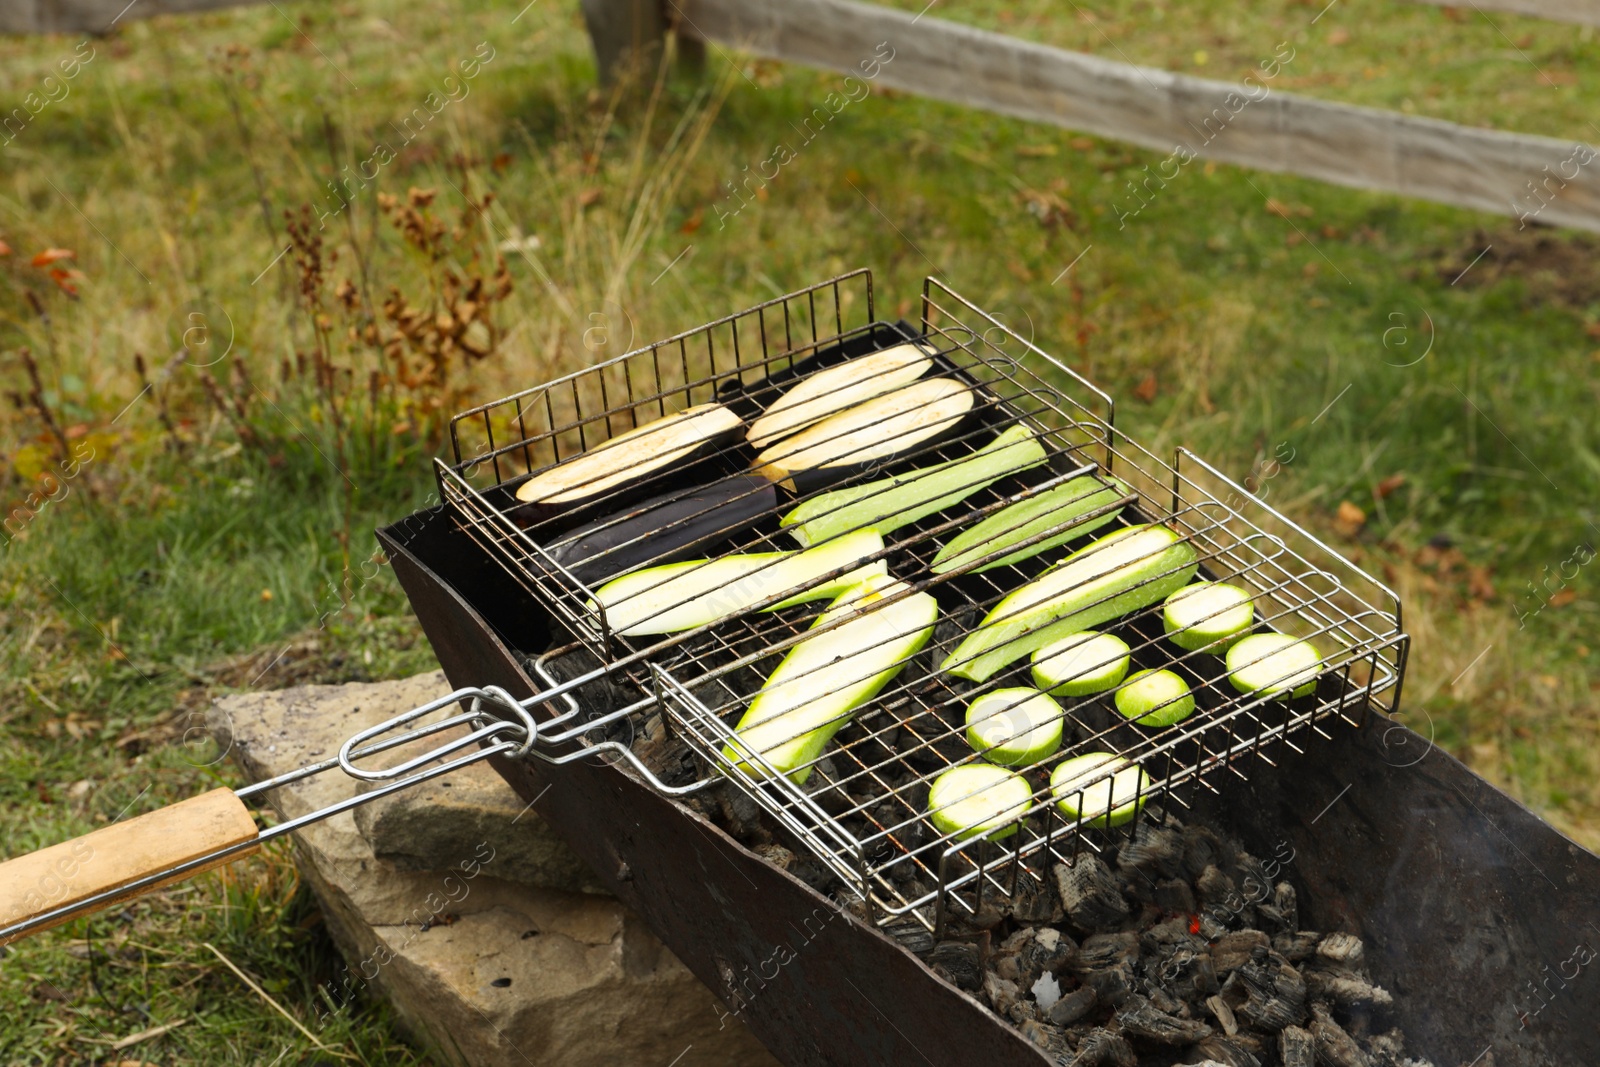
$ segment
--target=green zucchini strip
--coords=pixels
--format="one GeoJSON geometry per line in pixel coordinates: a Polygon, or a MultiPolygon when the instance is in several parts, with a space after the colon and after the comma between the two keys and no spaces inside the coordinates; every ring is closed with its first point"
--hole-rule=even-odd
{"type": "Polygon", "coordinates": [[[1005,507],[958,534],[939,551],[930,568],[937,574],[949,572],[1055,530],[1054,534],[975,567],[971,573],[979,573],[997,567],[1026,560],[1108,524],[1122,512],[1120,501],[1131,492],[1126,486],[1112,478],[1111,485],[1092,475],[1082,475],[1005,507]]]}
{"type": "Polygon", "coordinates": [[[782,524],[805,547],[848,531],[870,527],[884,535],[948,507],[1007,476],[1046,463],[1047,455],[1029,428],[1017,424],[1000,433],[991,443],[967,456],[895,476],[822,493],[796,507],[783,517],[782,524]]]}
{"type": "MultiPolygon", "coordinates": [[[[832,598],[869,577],[888,573],[882,558],[823,581],[824,576],[884,551],[883,540],[875,531],[863,529],[802,551],[732,554],[708,560],[693,560],[642,569],[609,581],[595,592],[610,630],[622,636],[669,633],[696,628],[736,615],[790,589],[798,592],[764,610],[776,610],[809,601],[832,598]]],[[[596,610],[596,601],[589,601],[589,610],[596,610]]]]}
{"type": "Polygon", "coordinates": [[[939,669],[980,683],[1013,661],[1067,635],[1087,629],[1158,602],[1187,583],[1197,571],[1198,557],[1193,547],[1168,528],[1153,524],[1125,528],[1095,541],[1065,558],[1045,573],[1003,598],[976,628],[946,658],[939,669]]]}
{"type": "Polygon", "coordinates": [[[759,780],[770,776],[761,761],[799,785],[805,783],[822,748],[861,708],[891,682],[931,637],[938,612],[937,601],[928,593],[915,593],[889,603],[883,602],[910,591],[910,586],[880,575],[840,594],[812,626],[822,631],[793,645],[746,710],[736,729],[737,741],[726,744],[721,753],[729,766],[759,780]]]}

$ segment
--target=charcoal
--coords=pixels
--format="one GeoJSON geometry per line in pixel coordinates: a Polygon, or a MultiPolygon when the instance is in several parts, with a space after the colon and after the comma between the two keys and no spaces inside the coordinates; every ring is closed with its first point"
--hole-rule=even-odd
{"type": "Polygon", "coordinates": [[[1226,912],[1220,915],[1211,909],[1201,912],[1199,919],[1199,936],[1207,941],[1214,941],[1222,937],[1229,932],[1226,912]]]}
{"type": "Polygon", "coordinates": [[[977,991],[983,985],[983,971],[978,947],[970,942],[944,941],[936,944],[926,961],[933,970],[958,988],[969,991],[977,991]]]}
{"type": "Polygon", "coordinates": [[[1360,938],[1348,933],[1336,932],[1325,935],[1315,950],[1319,956],[1336,963],[1352,967],[1360,965],[1364,955],[1364,946],[1360,938]]]}
{"type": "Polygon", "coordinates": [[[1192,1046],[1188,1052],[1188,1058],[1180,1062],[1193,1064],[1211,1061],[1223,1067],[1261,1067],[1261,1060],[1250,1051],[1239,1037],[1224,1037],[1214,1034],[1192,1046]]]}
{"type": "Polygon", "coordinates": [[[1249,961],[1256,948],[1267,949],[1271,943],[1265,934],[1257,930],[1241,930],[1223,934],[1211,947],[1211,954],[1216,972],[1220,976],[1226,975],[1249,961]]]}
{"type": "Polygon", "coordinates": [[[982,990],[985,998],[999,1015],[1007,1015],[1011,1007],[1021,999],[1022,993],[1016,983],[1008,981],[991,972],[986,972],[982,979],[982,990]]]}
{"type": "Polygon", "coordinates": [[[1309,1028],[1315,1041],[1319,1063],[1327,1067],[1372,1067],[1370,1059],[1361,1049],[1357,1043],[1331,1016],[1322,1004],[1313,1004],[1313,1018],[1309,1028]]]}
{"type": "Polygon", "coordinates": [[[1239,1030],[1237,1019],[1232,1008],[1221,995],[1212,995],[1206,999],[1205,1003],[1207,1008],[1216,1019],[1224,1034],[1231,1036],[1237,1034],[1239,1030]]]}
{"type": "Polygon", "coordinates": [[[1094,1009],[1099,1001],[1093,987],[1083,986],[1065,994],[1046,1012],[1047,1019],[1056,1026],[1067,1027],[1087,1017],[1094,1009]]]}
{"type": "Polygon", "coordinates": [[[1282,957],[1269,955],[1263,960],[1252,959],[1236,970],[1234,977],[1248,993],[1248,1000],[1237,1008],[1237,1015],[1256,1029],[1270,1033],[1277,1033],[1287,1026],[1299,1024],[1305,1020],[1307,987],[1302,975],[1282,957]]]}
{"type": "Polygon", "coordinates": [[[1010,902],[1010,915],[1019,923],[1039,925],[1056,925],[1063,920],[1065,913],[1051,878],[1038,879],[1025,872],[1018,876],[1016,890],[1010,902]]]}
{"type": "Polygon", "coordinates": [[[1355,971],[1325,966],[1316,966],[1305,969],[1305,983],[1313,996],[1331,1001],[1347,1008],[1362,1006],[1388,1007],[1393,1001],[1392,995],[1386,990],[1374,984],[1355,971]]]}
{"type": "Polygon", "coordinates": [[[1236,909],[1241,899],[1238,894],[1234,881],[1214,864],[1206,866],[1194,883],[1200,902],[1210,907],[1223,908],[1231,912],[1236,909]]]}
{"type": "Polygon", "coordinates": [[[1226,869],[1233,866],[1234,852],[1213,831],[1203,826],[1189,826],[1182,833],[1184,845],[1184,869],[1189,878],[1198,879],[1207,866],[1216,866],[1220,869],[1226,869]]]}
{"type": "Polygon", "coordinates": [[[905,920],[883,927],[884,932],[893,938],[905,949],[920,957],[926,957],[932,950],[935,944],[932,934],[919,922],[912,920],[905,920]]]}
{"type": "Polygon", "coordinates": [[[1050,1056],[1063,1058],[1072,1056],[1074,1051],[1065,1031],[1056,1026],[1035,1020],[1029,1020],[1022,1023],[1020,1028],[1023,1036],[1050,1056]]]}
{"type": "Polygon", "coordinates": [[[1032,935],[1022,947],[1017,957],[1020,964],[1025,987],[1029,988],[1045,973],[1057,974],[1070,963],[1077,953],[1078,947],[1071,937],[1053,928],[1042,927],[1033,929],[1032,935]]]}
{"type": "Polygon", "coordinates": [[[1196,899],[1190,885],[1185,881],[1174,879],[1168,879],[1156,883],[1153,893],[1153,901],[1166,913],[1186,916],[1193,914],[1197,911],[1196,899]]]}
{"type": "Polygon", "coordinates": [[[1294,932],[1299,927],[1299,914],[1297,894],[1293,886],[1287,882],[1279,882],[1274,889],[1272,905],[1282,917],[1285,932],[1294,932]]]}
{"type": "Polygon", "coordinates": [[[1154,1044],[1176,1046],[1193,1044],[1211,1035],[1213,1029],[1202,1022],[1180,1019],[1157,1009],[1147,998],[1131,994],[1117,1011],[1117,1018],[1125,1034],[1154,1044]]]}
{"type": "Polygon", "coordinates": [[[1037,1022],[1040,1018],[1040,1014],[1035,1004],[1030,1000],[1019,1000],[1008,1007],[1005,1014],[1013,1023],[1020,1026],[1028,1022],[1037,1022]]]}
{"type": "Polygon", "coordinates": [[[1120,963],[1085,973],[1081,978],[1084,983],[1094,989],[1098,999],[1113,1006],[1120,1005],[1136,988],[1136,979],[1132,964],[1120,963]]]}
{"type": "Polygon", "coordinates": [[[1371,1037],[1367,1043],[1367,1051],[1370,1058],[1377,1067],[1401,1067],[1406,1061],[1404,1046],[1404,1035],[1397,1029],[1393,1029],[1388,1032],[1371,1037]]]}
{"type": "Polygon", "coordinates": [[[1293,933],[1277,935],[1273,940],[1273,948],[1291,962],[1300,962],[1311,957],[1321,936],[1317,933],[1306,931],[1301,931],[1293,933]]]}
{"type": "Polygon", "coordinates": [[[1057,865],[1053,870],[1060,898],[1070,919],[1078,928],[1091,933],[1107,930],[1120,925],[1128,916],[1129,910],[1116,877],[1098,856],[1085,852],[1079,856],[1073,866],[1057,865]]]}
{"type": "MultiPolygon", "coordinates": [[[[793,851],[775,843],[771,843],[758,846],[753,850],[769,862],[783,870],[787,870],[794,864],[796,857],[793,851]]],[[[917,923],[917,927],[921,928],[921,924],[917,923]]]]}
{"type": "Polygon", "coordinates": [[[1138,825],[1130,839],[1123,844],[1117,854],[1117,865],[1125,871],[1137,871],[1170,879],[1181,875],[1184,855],[1184,841],[1178,831],[1146,821],[1138,825]]]}
{"type": "Polygon", "coordinates": [[[1159,1011],[1185,1019],[1192,1018],[1192,1014],[1187,1004],[1175,997],[1159,984],[1147,980],[1145,993],[1152,1005],[1159,1011]]]}
{"type": "Polygon", "coordinates": [[[1138,1059],[1132,1047],[1123,1036],[1113,1031],[1102,1028],[1094,1028],[1080,1044],[1076,1057],[1071,1062],[1071,1067],[1137,1067],[1138,1059]]]}
{"type": "Polygon", "coordinates": [[[1186,916],[1171,919],[1154,924],[1144,930],[1141,939],[1147,953],[1155,955],[1166,949],[1177,946],[1185,946],[1203,948],[1206,942],[1191,931],[1191,920],[1186,916]]]}
{"type": "Polygon", "coordinates": [[[1290,1026],[1283,1029],[1279,1036],[1279,1056],[1282,1062],[1282,1067],[1315,1067],[1316,1056],[1314,1039],[1309,1031],[1296,1026],[1290,1026]]]}

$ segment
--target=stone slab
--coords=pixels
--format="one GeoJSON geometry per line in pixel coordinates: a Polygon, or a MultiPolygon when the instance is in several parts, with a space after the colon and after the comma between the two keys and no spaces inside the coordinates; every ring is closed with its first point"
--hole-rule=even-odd
{"type": "MultiPolygon", "coordinates": [[[[433,860],[410,856],[406,866],[379,855],[348,811],[293,834],[299,866],[321,901],[328,926],[348,962],[335,1001],[368,987],[387,998],[412,1036],[449,1062],[475,1067],[598,1067],[620,1063],[696,1065],[770,1066],[777,1063],[627,908],[611,897],[575,890],[556,864],[532,864],[532,869],[563,879],[557,888],[517,880],[531,868],[527,854],[514,861],[480,831],[495,820],[463,821],[454,836],[436,829],[433,860]]],[[[208,713],[211,732],[251,780],[262,780],[333,755],[348,735],[449,690],[440,673],[393,682],[309,687],[221,698],[208,713]]],[[[357,782],[336,770],[273,790],[267,799],[282,818],[294,818],[355,794],[357,782]]],[[[514,822],[515,830],[549,834],[531,809],[514,822]]],[[[424,742],[385,754],[398,761],[419,752],[424,742]]]]}

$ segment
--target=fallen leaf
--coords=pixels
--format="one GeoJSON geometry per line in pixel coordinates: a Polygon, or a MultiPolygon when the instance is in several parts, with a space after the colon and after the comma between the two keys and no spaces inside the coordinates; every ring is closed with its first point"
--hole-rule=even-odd
{"type": "Polygon", "coordinates": [[[1025,283],[1032,283],[1035,279],[1033,273],[1029,270],[1027,266],[1017,259],[1012,259],[1007,262],[1007,267],[1010,272],[1021,281],[1025,283]]]}
{"type": "Polygon", "coordinates": [[[591,206],[599,201],[602,195],[602,190],[598,187],[591,187],[580,192],[578,199],[579,205],[583,207],[591,206]]]}
{"type": "Polygon", "coordinates": [[[686,220],[680,228],[680,233],[687,234],[694,234],[703,225],[704,208],[700,207],[686,220]]]}
{"type": "Polygon", "coordinates": [[[1135,397],[1147,403],[1152,402],[1157,394],[1157,380],[1154,371],[1150,371],[1146,375],[1133,390],[1135,397]]]}
{"type": "Polygon", "coordinates": [[[508,153],[502,152],[496,155],[491,162],[491,168],[497,172],[505,171],[510,165],[512,161],[511,157],[508,153]]]}
{"type": "Polygon", "coordinates": [[[1303,276],[1309,279],[1315,277],[1320,269],[1320,264],[1314,260],[1305,264],[1302,270],[1303,276]]]}
{"type": "Polygon", "coordinates": [[[1054,157],[1057,153],[1057,147],[1048,143],[1039,145],[1020,145],[1015,148],[1016,155],[1032,158],[1054,157]]]}
{"type": "Polygon", "coordinates": [[[12,254],[12,248],[4,241],[0,239],[0,256],[8,256],[12,254]]]}
{"type": "Polygon", "coordinates": [[[1470,595],[1476,599],[1485,601],[1495,599],[1495,591],[1490,578],[1490,568],[1474,566],[1469,568],[1468,575],[1468,586],[1470,595]]]}
{"type": "Polygon", "coordinates": [[[1381,499],[1385,499],[1405,484],[1406,476],[1402,473],[1383,478],[1375,487],[1375,495],[1381,499]]]}
{"type": "Polygon", "coordinates": [[[31,262],[34,267],[46,267],[60,260],[76,258],[74,252],[68,249],[56,248],[48,248],[34,255],[31,262]]]}
{"type": "Polygon", "coordinates": [[[1588,337],[1600,339],[1600,322],[1595,322],[1587,325],[1585,331],[1588,337]]]}
{"type": "Polygon", "coordinates": [[[1346,44],[1351,38],[1349,31],[1341,27],[1333,30],[1327,37],[1327,43],[1334,46],[1346,44]]]}
{"type": "Polygon", "coordinates": [[[1576,85],[1579,79],[1575,73],[1567,71],[1540,71],[1537,79],[1541,84],[1554,87],[1576,85]]]}
{"type": "Polygon", "coordinates": [[[1292,214],[1288,206],[1274,198],[1269,198],[1266,203],[1266,210],[1270,213],[1274,214],[1286,219],[1290,218],[1292,214]]]}
{"type": "Polygon", "coordinates": [[[1361,531],[1367,520],[1367,516],[1364,510],[1346,499],[1339,504],[1335,516],[1335,529],[1344,537],[1353,538],[1361,531]]]}
{"type": "Polygon", "coordinates": [[[1465,18],[1465,13],[1459,8],[1448,6],[1441,8],[1441,13],[1447,18],[1455,22],[1462,22],[1465,18]]]}
{"type": "Polygon", "coordinates": [[[1577,599],[1577,592],[1571,588],[1567,588],[1559,591],[1552,596],[1547,603],[1549,607],[1559,608],[1571,603],[1577,599]]]}
{"type": "Polygon", "coordinates": [[[1096,143],[1093,139],[1086,137],[1078,137],[1073,139],[1069,143],[1070,147],[1080,151],[1087,151],[1096,147],[1096,143]]]}

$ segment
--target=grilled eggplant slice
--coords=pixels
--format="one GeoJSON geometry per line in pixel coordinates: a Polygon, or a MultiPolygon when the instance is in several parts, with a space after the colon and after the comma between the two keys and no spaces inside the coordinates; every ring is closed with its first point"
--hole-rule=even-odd
{"type": "Polygon", "coordinates": [[[1051,774],[1051,786],[1059,808],[1071,820],[1083,819],[1087,826],[1103,829],[1123,824],[1132,819],[1143,806],[1152,781],[1139,765],[1109,752],[1094,752],[1063,761],[1051,774]]]}
{"type": "MultiPolygon", "coordinates": [[[[595,592],[611,631],[623,636],[669,633],[704,626],[744,612],[773,596],[792,589],[798,592],[765,610],[775,610],[815,600],[833,598],[869,577],[888,573],[882,559],[855,568],[851,565],[883,551],[882,537],[868,529],[838,538],[803,551],[732,554],[709,560],[700,559],[647,568],[612,580],[595,592]],[[844,572],[826,581],[823,577],[835,571],[844,572]]],[[[590,611],[597,610],[596,601],[589,601],[590,611]]]]}
{"type": "Polygon", "coordinates": [[[975,397],[969,386],[949,378],[935,377],[917,381],[833,415],[762,451],[752,464],[755,472],[791,491],[809,491],[853,475],[872,464],[884,462],[953,430],[974,407],[975,397]]]}
{"type": "Polygon", "coordinates": [[[1312,694],[1322,662],[1320,655],[1309,642],[1278,633],[1261,633],[1242,638],[1229,649],[1226,659],[1230,682],[1241,692],[1261,692],[1280,697],[1299,697],[1312,694]]]}
{"type": "Polygon", "coordinates": [[[967,740],[972,749],[993,763],[1015,767],[1035,764],[1054,754],[1061,746],[1065,711],[1050,696],[1029,687],[1012,687],[993,690],[975,699],[968,707],[965,719],[967,740]]]}
{"type": "Polygon", "coordinates": [[[653,474],[682,469],[685,464],[734,440],[743,422],[731,409],[717,403],[694,406],[628,431],[571,458],[540,471],[517,487],[516,500],[552,511],[576,505],[644,480],[653,474]]]}
{"type": "Polygon", "coordinates": [[[917,380],[933,366],[931,355],[922,345],[908,343],[895,346],[855,358],[812,374],[785,392],[750,424],[745,438],[757,449],[764,449],[776,442],[832,415],[917,380]]]}
{"type": "Polygon", "coordinates": [[[1122,512],[1118,502],[1130,492],[1126,486],[1112,478],[1109,484],[1092,475],[1083,475],[1006,507],[964,530],[944,546],[934,558],[931,568],[935,574],[943,574],[1054,529],[1058,532],[1035,543],[975,567],[971,574],[1026,560],[1108,524],[1122,512]]]}
{"type": "Polygon", "coordinates": [[[1155,603],[1189,582],[1197,570],[1197,553],[1166,526],[1145,525],[1125,528],[1091,543],[1000,601],[944,661],[940,669],[979,683],[1016,659],[1061,638],[1155,603]]]}
{"type": "Polygon", "coordinates": [[[1007,664],[1061,638],[1162,600],[1188,584],[1199,564],[1193,548],[1165,526],[1130,526],[1090,543],[1000,601],[938,668],[970,681],[984,681],[1007,664]]]}
{"type": "Polygon", "coordinates": [[[1181,648],[1192,651],[1203,650],[1221,654],[1237,639],[1250,630],[1254,622],[1254,607],[1249,593],[1236,585],[1217,582],[1198,582],[1178,590],[1165,601],[1163,612],[1163,625],[1168,638],[1181,648]]]}
{"type": "Polygon", "coordinates": [[[664,493],[567,533],[546,546],[550,557],[585,584],[602,580],[631,568],[673,562],[719,541],[771,513],[777,506],[777,492],[770,482],[751,474],[726,477],[696,490],[664,493]]]}
{"type": "Polygon", "coordinates": [[[782,522],[802,545],[814,544],[850,530],[871,527],[885,534],[947,508],[1008,475],[1045,463],[1047,455],[1029,428],[1019,425],[1008,428],[982,449],[958,459],[852,487],[831,490],[806,501],[783,517],[782,522]]]}
{"type": "Polygon", "coordinates": [[[813,625],[814,630],[842,619],[847,621],[793,645],[752,702],[737,727],[738,742],[727,745],[722,752],[729,766],[757,779],[769,777],[755,755],[799,785],[810,776],[811,765],[828,741],[850,720],[856,710],[877,695],[931,638],[939,605],[928,593],[915,593],[887,605],[881,602],[910,590],[905,584],[880,574],[839,595],[813,625]]]}
{"type": "Polygon", "coordinates": [[[1114,700],[1118,712],[1136,725],[1148,728],[1160,728],[1173,725],[1188,718],[1195,711],[1195,701],[1189,685],[1181,676],[1171,670],[1143,670],[1133,675],[1117,690],[1114,700]]]}
{"type": "Polygon", "coordinates": [[[988,764],[970,764],[952,768],[939,775],[931,784],[928,800],[930,820],[938,834],[963,841],[982,836],[997,840],[1014,835],[1031,805],[1032,788],[1022,776],[1004,768],[988,764]]]}

